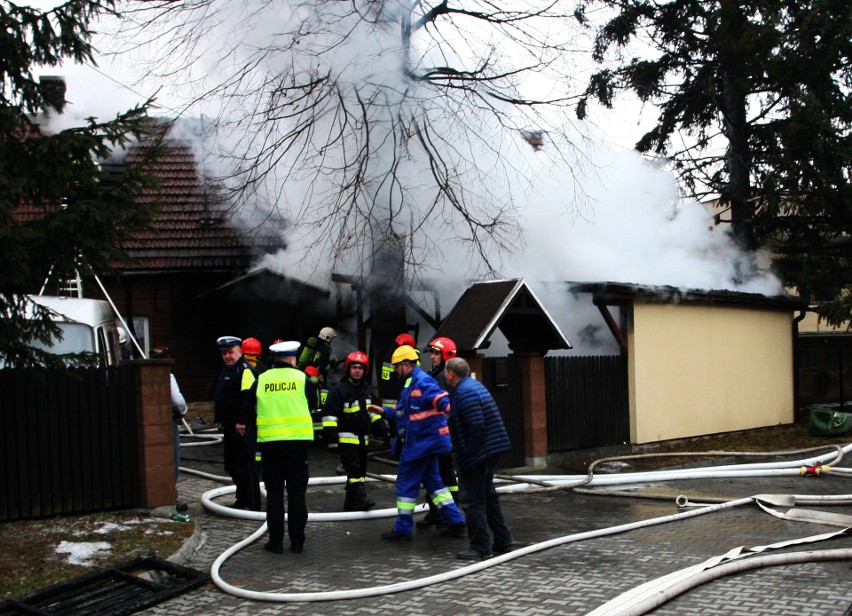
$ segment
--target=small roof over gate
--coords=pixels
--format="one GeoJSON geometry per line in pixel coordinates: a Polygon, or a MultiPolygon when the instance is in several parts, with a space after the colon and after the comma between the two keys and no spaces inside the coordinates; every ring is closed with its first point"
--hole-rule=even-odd
{"type": "Polygon", "coordinates": [[[434,336],[443,336],[453,339],[461,355],[487,348],[487,341],[497,328],[507,339],[513,352],[539,352],[543,354],[550,350],[572,348],[558,326],[522,279],[510,279],[475,283],[468,288],[452,309],[434,336]]]}

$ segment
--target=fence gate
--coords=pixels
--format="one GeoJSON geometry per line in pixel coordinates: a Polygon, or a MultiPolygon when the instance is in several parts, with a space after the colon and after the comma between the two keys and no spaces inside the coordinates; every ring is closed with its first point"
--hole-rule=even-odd
{"type": "Polygon", "coordinates": [[[0,420],[3,424],[0,439],[0,522],[65,514],[124,508],[138,505],[139,495],[137,419],[135,371],[123,367],[58,370],[34,369],[0,369],[0,420]]]}
{"type": "Polygon", "coordinates": [[[563,451],[629,443],[629,418],[626,359],[619,356],[589,356],[585,357],[545,357],[545,377],[546,383],[548,447],[549,452],[563,451]]]}
{"type": "Polygon", "coordinates": [[[501,456],[499,462],[501,467],[506,468],[520,467],[525,465],[524,444],[524,435],[521,381],[517,358],[511,357],[483,358],[481,381],[493,396],[499,408],[513,448],[501,456]]]}

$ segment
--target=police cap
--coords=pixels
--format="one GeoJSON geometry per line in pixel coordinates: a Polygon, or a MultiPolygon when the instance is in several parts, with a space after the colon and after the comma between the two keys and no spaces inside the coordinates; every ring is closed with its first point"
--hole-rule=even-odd
{"type": "Polygon", "coordinates": [[[272,344],[269,348],[270,352],[279,357],[295,356],[300,346],[299,341],[285,341],[272,344]]]}
{"type": "Polygon", "coordinates": [[[240,338],[232,336],[222,336],[217,339],[217,344],[220,349],[225,350],[230,348],[236,346],[240,345],[242,341],[240,338]]]}

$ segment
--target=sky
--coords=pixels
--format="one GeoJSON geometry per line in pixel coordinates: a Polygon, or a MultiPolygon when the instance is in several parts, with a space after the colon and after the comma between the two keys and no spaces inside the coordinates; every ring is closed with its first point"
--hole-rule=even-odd
{"type": "MultiPolygon", "coordinates": [[[[556,283],[562,281],[609,281],[650,285],[669,285],[687,288],[737,290],[774,295],[782,290],[773,277],[764,274],[742,282],[734,282],[746,259],[721,230],[711,230],[710,217],[704,206],[680,197],[674,177],[658,162],[641,157],[630,148],[653,123],[655,109],[625,99],[611,111],[595,107],[583,129],[591,135],[587,164],[575,167],[560,157],[552,145],[538,152],[522,151],[517,162],[527,170],[524,179],[506,188],[521,206],[517,214],[525,233],[515,241],[514,251],[500,259],[500,274],[505,277],[524,277],[546,305],[558,304],[550,313],[579,314],[580,307],[560,305],[572,301],[556,283]]],[[[105,119],[144,100],[150,93],[135,81],[127,58],[98,57],[99,68],[68,66],[50,69],[42,74],[61,74],[66,78],[68,106],[55,127],[68,127],[91,115],[105,119]]],[[[287,238],[291,246],[286,253],[266,256],[259,264],[327,287],[328,272],[302,271],[303,255],[309,252],[313,237],[287,238]]],[[[449,269],[446,264],[456,260],[443,254],[444,260],[423,274],[442,292],[445,313],[470,280],[477,277],[476,268],[449,269]]],[[[589,336],[584,319],[573,318],[560,324],[572,342],[589,336]]],[[[180,104],[166,89],[158,95],[163,115],[171,115],[180,104]]]]}

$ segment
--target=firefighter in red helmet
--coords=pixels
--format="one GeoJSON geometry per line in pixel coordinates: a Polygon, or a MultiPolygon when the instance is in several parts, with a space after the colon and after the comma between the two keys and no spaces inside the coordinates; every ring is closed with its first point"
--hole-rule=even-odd
{"type": "Polygon", "coordinates": [[[380,421],[381,416],[368,414],[368,407],[371,402],[371,389],[368,379],[369,359],[363,351],[357,350],[349,354],[344,361],[344,378],[330,391],[322,408],[323,433],[330,442],[337,443],[341,462],[347,477],[344,511],[367,511],[376,504],[367,497],[365,487],[367,467],[367,454],[372,421],[380,421]]]}
{"type": "Polygon", "coordinates": [[[266,367],[260,360],[261,356],[263,352],[261,343],[258,339],[251,337],[243,340],[241,344],[241,350],[243,355],[250,364],[255,368],[255,372],[259,374],[265,371],[266,367]]]}

